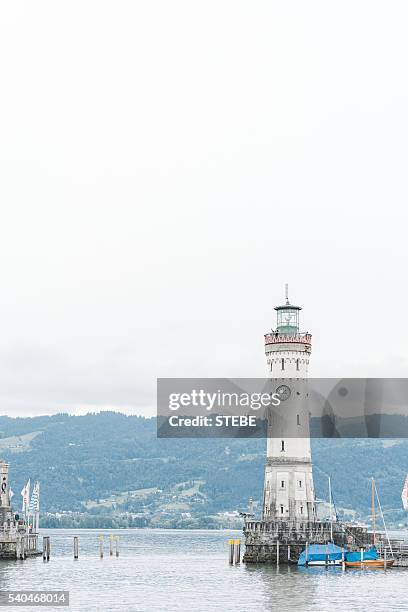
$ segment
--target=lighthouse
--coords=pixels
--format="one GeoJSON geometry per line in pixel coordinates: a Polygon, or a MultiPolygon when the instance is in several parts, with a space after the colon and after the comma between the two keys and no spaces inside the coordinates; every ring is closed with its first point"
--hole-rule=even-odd
{"type": "Polygon", "coordinates": [[[311,334],[300,331],[300,315],[301,307],[290,303],[288,295],[288,286],[285,285],[285,304],[275,307],[277,319],[275,329],[265,335],[265,351],[269,378],[272,392],[280,396],[280,405],[268,417],[267,456],[265,472],[262,519],[266,521],[313,521],[316,517],[310,439],[307,381],[309,363],[311,352],[311,334]]]}
{"type": "Polygon", "coordinates": [[[243,559],[245,563],[262,563],[275,564],[296,562],[303,551],[311,544],[324,545],[331,542],[344,547],[345,537],[351,537],[358,546],[370,546],[371,536],[365,527],[349,525],[340,521],[322,520],[317,517],[314,491],[310,440],[307,377],[311,353],[311,334],[300,330],[300,317],[301,307],[290,303],[286,284],[285,303],[275,308],[277,318],[275,328],[265,335],[265,349],[270,393],[278,394],[280,398],[279,405],[268,407],[266,415],[267,423],[267,452],[261,516],[247,518],[244,525],[245,553],[243,559]]]}

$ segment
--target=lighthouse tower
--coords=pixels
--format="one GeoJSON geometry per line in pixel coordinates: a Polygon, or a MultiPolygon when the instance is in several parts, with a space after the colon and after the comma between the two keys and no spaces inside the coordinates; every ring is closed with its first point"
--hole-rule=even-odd
{"type": "Polygon", "coordinates": [[[310,442],[309,417],[307,402],[307,384],[308,368],[311,351],[311,335],[307,332],[300,332],[299,323],[300,307],[289,303],[287,284],[285,305],[275,307],[277,314],[276,329],[265,335],[265,349],[271,392],[279,394],[281,401],[279,407],[274,409],[268,416],[267,460],[265,470],[263,506],[263,521],[311,521],[316,519],[310,442]]]}

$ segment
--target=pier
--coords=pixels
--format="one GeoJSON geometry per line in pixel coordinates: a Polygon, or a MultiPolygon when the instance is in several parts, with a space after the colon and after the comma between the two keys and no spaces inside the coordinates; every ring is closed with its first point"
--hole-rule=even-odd
{"type": "Polygon", "coordinates": [[[14,525],[3,527],[0,531],[0,559],[19,559],[23,560],[35,556],[41,555],[41,553],[38,549],[38,535],[34,533],[27,534],[24,526],[21,530],[18,525],[12,524],[14,525]]]}
{"type": "Polygon", "coordinates": [[[281,520],[269,521],[262,520],[258,521],[246,521],[244,528],[245,544],[245,553],[243,559],[244,563],[262,563],[275,565],[297,563],[300,554],[309,544],[325,544],[331,540],[332,535],[335,544],[351,549],[370,546],[372,537],[365,527],[361,527],[342,522],[331,523],[327,521],[285,521],[281,520]]]}
{"type": "Polygon", "coordinates": [[[408,567],[408,544],[403,540],[399,540],[391,539],[389,545],[388,541],[382,538],[377,545],[378,554],[380,558],[385,559],[383,558],[389,559],[394,558],[394,563],[393,567],[408,567]]]}
{"type": "Polygon", "coordinates": [[[43,554],[38,549],[39,504],[39,484],[36,483],[31,500],[31,510],[32,514],[30,515],[29,482],[24,488],[22,494],[24,507],[26,511],[23,518],[13,512],[10,499],[9,474],[9,465],[7,462],[0,460],[0,559],[15,559],[24,560],[30,557],[34,557],[43,554]],[[34,523],[30,525],[30,516],[34,523]]]}

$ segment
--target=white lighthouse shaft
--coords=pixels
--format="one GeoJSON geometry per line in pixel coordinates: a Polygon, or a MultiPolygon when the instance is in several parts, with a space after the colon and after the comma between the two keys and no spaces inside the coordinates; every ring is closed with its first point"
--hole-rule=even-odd
{"type": "Polygon", "coordinates": [[[315,505],[310,442],[309,419],[307,403],[307,387],[306,383],[311,347],[311,334],[299,332],[299,315],[300,307],[291,305],[286,294],[286,305],[276,307],[277,315],[277,328],[265,336],[265,348],[268,370],[273,392],[278,392],[281,398],[280,407],[272,413],[268,421],[267,459],[265,474],[263,509],[263,519],[270,520],[309,521],[315,519],[315,505]]]}

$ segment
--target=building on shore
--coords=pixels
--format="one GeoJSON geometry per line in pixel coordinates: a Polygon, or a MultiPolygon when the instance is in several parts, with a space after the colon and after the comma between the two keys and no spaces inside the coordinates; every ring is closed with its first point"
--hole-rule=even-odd
{"type": "Polygon", "coordinates": [[[314,489],[309,423],[307,379],[313,337],[307,332],[301,332],[299,322],[301,307],[290,304],[286,287],[286,303],[275,308],[277,315],[276,329],[265,335],[265,349],[271,392],[280,395],[280,406],[269,411],[267,429],[267,447],[262,512],[261,520],[247,519],[244,526],[245,542],[244,561],[248,563],[287,563],[296,560],[307,544],[322,544],[333,540],[337,545],[366,546],[370,543],[370,536],[365,528],[352,526],[339,522],[322,521],[317,518],[314,489]]]}
{"type": "Polygon", "coordinates": [[[31,556],[36,556],[42,554],[38,549],[38,534],[39,512],[34,508],[32,515],[35,526],[30,523],[29,500],[29,489],[26,484],[25,490],[26,500],[23,495],[23,501],[26,511],[25,516],[21,517],[13,512],[11,501],[9,478],[9,464],[0,459],[0,559],[25,559],[31,556]]]}

